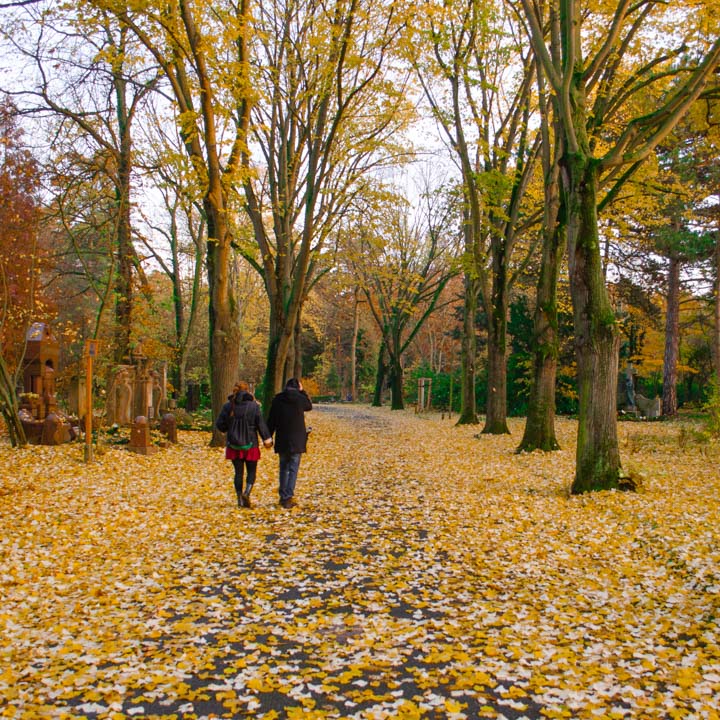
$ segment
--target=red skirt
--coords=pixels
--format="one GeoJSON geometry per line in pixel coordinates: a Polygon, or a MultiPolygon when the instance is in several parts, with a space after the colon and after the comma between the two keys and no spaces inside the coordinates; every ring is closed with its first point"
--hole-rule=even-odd
{"type": "Polygon", "coordinates": [[[255,462],[259,461],[261,455],[259,447],[255,446],[245,450],[235,449],[230,447],[226,447],[225,456],[226,459],[231,460],[242,459],[248,461],[255,462]]]}

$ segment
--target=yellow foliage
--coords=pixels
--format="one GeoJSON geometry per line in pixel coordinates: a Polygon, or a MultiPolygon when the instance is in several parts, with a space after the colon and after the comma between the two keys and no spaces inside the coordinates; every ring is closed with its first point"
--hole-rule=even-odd
{"type": "Polygon", "coordinates": [[[252,511],[235,507],[231,467],[205,433],[180,432],[180,443],[147,458],[111,446],[95,463],[85,464],[81,445],[13,449],[0,443],[0,652],[0,716],[21,718],[244,717],[452,718],[525,716],[531,718],[718,718],[720,699],[720,630],[715,619],[720,585],[720,484],[718,443],[678,443],[679,423],[636,423],[619,429],[624,449],[632,432],[633,460],[646,477],[641,493],[606,492],[570,498],[566,491],[573,477],[576,422],[559,419],[560,452],[514,455],[523,422],[510,419],[511,435],[487,436],[436,415],[338,404],[312,410],[313,442],[299,469],[296,510],[282,510],[277,503],[277,460],[273,452],[262,452],[252,511]]]}

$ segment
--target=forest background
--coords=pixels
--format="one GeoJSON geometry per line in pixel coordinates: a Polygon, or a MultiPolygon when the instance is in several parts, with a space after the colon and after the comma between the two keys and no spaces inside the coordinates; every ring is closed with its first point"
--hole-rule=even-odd
{"type": "Polygon", "coordinates": [[[62,346],[58,395],[81,371],[84,342],[98,338],[97,396],[111,385],[113,369],[141,352],[153,362],[167,363],[172,391],[182,407],[189,382],[200,385],[209,414],[216,413],[236,379],[247,379],[266,403],[287,376],[300,375],[315,399],[389,401],[395,409],[417,400],[418,378],[433,378],[431,403],[473,425],[484,411],[486,433],[507,433],[507,415],[529,415],[522,448],[555,448],[553,413],[579,414],[580,425],[599,434],[579,433],[577,487],[616,485],[621,474],[614,426],[619,372],[629,362],[637,374],[637,393],[662,397],[663,416],[673,417],[681,407],[715,408],[720,369],[718,95],[719,32],[712,3],[685,3],[682,9],[651,2],[482,3],[471,0],[424,4],[335,2],[171,2],[95,0],[81,3],[3,2],[0,7],[3,56],[1,207],[3,417],[12,429],[27,328],[35,321],[49,322],[62,346]]]}

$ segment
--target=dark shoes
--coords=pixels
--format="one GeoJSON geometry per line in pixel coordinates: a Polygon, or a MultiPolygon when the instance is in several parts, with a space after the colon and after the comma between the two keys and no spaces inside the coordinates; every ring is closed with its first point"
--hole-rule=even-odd
{"type": "Polygon", "coordinates": [[[252,505],[249,494],[244,494],[240,497],[242,498],[243,506],[251,510],[252,506],[252,505]]]}
{"type": "Polygon", "coordinates": [[[280,503],[281,507],[286,508],[284,509],[289,509],[297,506],[297,503],[293,497],[290,498],[286,500],[281,500],[280,503]]]}

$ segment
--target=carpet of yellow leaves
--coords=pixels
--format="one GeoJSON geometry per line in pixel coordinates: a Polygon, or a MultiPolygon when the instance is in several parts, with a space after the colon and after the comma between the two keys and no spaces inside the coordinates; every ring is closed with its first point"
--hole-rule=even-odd
{"type": "Polygon", "coordinates": [[[208,448],[208,434],[180,432],[180,444],[148,457],[109,447],[85,465],[82,445],[14,449],[0,444],[0,718],[39,718],[704,718],[720,718],[720,478],[717,447],[683,443],[678,423],[623,423],[620,430],[625,467],[645,478],[639,493],[608,492],[568,497],[573,471],[575,422],[558,420],[561,452],[514,455],[523,423],[511,422],[512,436],[487,436],[438,416],[350,406],[316,407],[308,455],[303,458],[298,485],[299,508],[289,511],[277,507],[275,455],[263,452],[252,510],[236,509],[230,467],[221,450],[208,448]]]}

